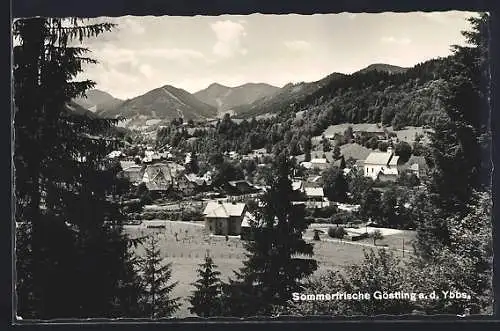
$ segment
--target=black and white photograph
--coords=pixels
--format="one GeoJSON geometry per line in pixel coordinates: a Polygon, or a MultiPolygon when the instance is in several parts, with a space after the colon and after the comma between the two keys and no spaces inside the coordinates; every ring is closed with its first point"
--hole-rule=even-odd
{"type": "Polygon", "coordinates": [[[261,14],[206,16],[32,17],[12,20],[12,117],[15,316],[17,321],[70,319],[209,320],[222,318],[283,317],[421,316],[448,315],[458,318],[493,314],[492,163],[490,119],[490,15],[485,12],[447,11],[315,14],[261,14]]]}

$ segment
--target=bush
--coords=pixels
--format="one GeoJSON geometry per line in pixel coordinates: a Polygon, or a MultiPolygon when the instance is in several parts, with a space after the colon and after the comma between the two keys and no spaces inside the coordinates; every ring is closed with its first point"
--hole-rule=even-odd
{"type": "Polygon", "coordinates": [[[328,230],[328,235],[333,238],[342,239],[347,233],[347,231],[342,227],[330,227],[328,230]]]}
{"type": "Polygon", "coordinates": [[[351,213],[343,211],[341,211],[332,215],[330,219],[331,224],[344,224],[349,223],[355,220],[355,216],[351,213]]]}
{"type": "Polygon", "coordinates": [[[329,218],[333,216],[337,211],[337,208],[334,206],[328,206],[330,207],[319,208],[315,208],[312,212],[312,216],[315,218],[329,218]]]}

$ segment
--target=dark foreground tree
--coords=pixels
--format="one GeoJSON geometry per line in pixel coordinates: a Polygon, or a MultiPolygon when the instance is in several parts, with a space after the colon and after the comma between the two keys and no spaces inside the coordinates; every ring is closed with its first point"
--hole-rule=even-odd
{"type": "Polygon", "coordinates": [[[145,257],[139,262],[143,285],[143,291],[140,302],[142,309],[143,315],[153,319],[169,317],[180,308],[179,298],[171,298],[171,292],[178,282],[168,284],[172,277],[171,263],[163,265],[158,244],[159,241],[156,235],[152,235],[146,240],[145,251],[145,257]]]}
{"type": "Polygon", "coordinates": [[[221,304],[222,284],[219,277],[220,273],[209,254],[206,254],[204,263],[200,264],[198,271],[199,278],[193,285],[196,289],[190,297],[189,301],[191,305],[190,312],[202,317],[220,316],[221,312],[221,304]]]}
{"type": "Polygon", "coordinates": [[[347,192],[349,188],[348,184],[343,174],[342,170],[337,167],[330,167],[324,171],[322,175],[323,177],[324,185],[323,187],[325,195],[330,201],[343,202],[347,201],[347,192]]]}
{"type": "Polygon", "coordinates": [[[293,292],[301,292],[302,288],[301,281],[317,269],[317,262],[307,257],[313,256],[313,245],[302,238],[302,233],[310,224],[305,218],[304,206],[292,204],[291,199],[293,193],[290,179],[293,172],[293,166],[287,156],[283,154],[278,157],[275,166],[275,174],[271,179],[269,191],[263,196],[262,201],[263,206],[255,214],[256,221],[251,225],[255,240],[246,243],[247,257],[242,268],[236,273],[236,279],[224,285],[224,314],[228,316],[253,316],[261,314],[268,315],[278,306],[286,306],[291,298],[293,292]]]}
{"type": "Polygon", "coordinates": [[[94,86],[93,81],[74,81],[75,76],[82,71],[82,65],[96,62],[85,56],[88,50],[74,44],[112,29],[112,23],[88,24],[82,19],[31,18],[15,20],[12,32],[17,44],[14,48],[15,153],[14,157],[15,175],[16,221],[22,224],[18,229],[16,238],[17,314],[25,318],[74,318],[139,316],[137,301],[140,287],[129,250],[129,243],[120,226],[124,218],[117,198],[125,191],[117,182],[118,168],[106,161],[105,156],[118,147],[117,141],[108,136],[117,121],[101,119],[72,103],[71,99],[84,96],[86,90],[94,86]]]}
{"type": "Polygon", "coordinates": [[[427,158],[431,166],[432,178],[430,187],[433,192],[438,194],[438,204],[452,213],[468,213],[464,208],[471,196],[473,190],[490,187],[491,175],[491,162],[490,101],[489,92],[490,88],[489,49],[489,28],[490,18],[488,14],[481,14],[480,16],[468,19],[474,29],[462,33],[466,38],[468,45],[464,46],[454,46],[454,53],[448,68],[448,74],[449,78],[442,94],[442,102],[446,110],[446,116],[434,123],[434,132],[431,136],[430,152],[427,158]]]}

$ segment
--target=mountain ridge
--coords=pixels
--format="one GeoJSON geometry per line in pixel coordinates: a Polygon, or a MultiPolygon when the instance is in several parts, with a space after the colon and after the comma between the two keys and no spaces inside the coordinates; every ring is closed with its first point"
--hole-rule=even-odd
{"type": "Polygon", "coordinates": [[[126,100],[115,108],[100,113],[101,116],[114,118],[120,116],[125,118],[127,127],[144,128],[158,123],[171,121],[178,118],[182,118],[187,121],[190,120],[204,120],[216,118],[217,114],[216,108],[204,103],[185,90],[169,85],[165,85],[160,87],[156,88],[134,98],[126,100]]]}
{"type": "Polygon", "coordinates": [[[115,97],[109,93],[98,89],[91,89],[86,92],[86,97],[82,97],[73,99],[72,101],[81,106],[93,112],[101,112],[116,107],[124,101],[115,97]]]}
{"type": "Polygon", "coordinates": [[[249,104],[261,98],[274,94],[280,90],[280,88],[266,83],[247,83],[233,87],[226,86],[216,82],[211,84],[206,88],[192,94],[201,101],[217,108],[219,115],[232,110],[235,107],[245,104],[249,104]]]}

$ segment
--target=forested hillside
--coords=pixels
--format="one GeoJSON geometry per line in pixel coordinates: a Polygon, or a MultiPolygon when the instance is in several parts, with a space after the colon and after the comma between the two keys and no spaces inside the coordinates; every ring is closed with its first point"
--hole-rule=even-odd
{"type": "MultiPolygon", "coordinates": [[[[307,94],[302,94],[299,101],[294,94],[291,100],[277,102],[280,107],[275,118],[244,120],[237,125],[227,116],[214,126],[190,131],[183,129],[174,130],[167,128],[159,131],[157,140],[160,144],[171,143],[175,146],[183,144],[197,152],[204,152],[209,145],[211,150],[217,149],[222,152],[232,150],[243,152],[264,147],[269,151],[277,152],[287,148],[292,155],[306,153],[310,148],[312,136],[320,136],[328,126],[341,123],[378,123],[398,129],[408,126],[432,126],[436,119],[445,115],[442,104],[442,95],[446,90],[447,82],[451,75],[445,68],[449,67],[450,58],[431,60],[399,73],[390,73],[376,70],[361,72],[346,76],[336,75],[324,80],[307,94]],[[197,139],[191,139],[188,144],[187,139],[193,137],[197,139]]],[[[254,114],[261,114],[269,110],[268,103],[262,103],[262,111],[255,111],[254,114]]]]}

